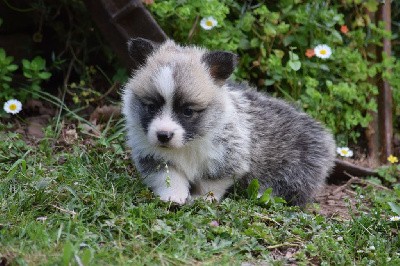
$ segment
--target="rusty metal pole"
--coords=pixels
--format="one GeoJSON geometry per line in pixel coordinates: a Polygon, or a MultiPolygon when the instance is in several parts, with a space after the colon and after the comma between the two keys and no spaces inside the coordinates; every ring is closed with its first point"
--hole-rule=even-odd
{"type": "MultiPolygon", "coordinates": [[[[393,138],[393,127],[392,106],[393,108],[392,92],[391,88],[388,82],[380,78],[379,86],[378,105],[379,131],[381,151],[380,158],[382,163],[387,163],[387,157],[392,154],[393,150],[393,146],[392,142],[393,138]]],[[[381,4],[378,13],[379,18],[378,21],[381,20],[385,23],[385,30],[391,32],[391,0],[385,0],[383,4],[381,4]]],[[[391,42],[390,38],[383,38],[383,50],[379,49],[381,51],[378,55],[381,60],[383,53],[389,56],[391,55],[391,42]]]]}

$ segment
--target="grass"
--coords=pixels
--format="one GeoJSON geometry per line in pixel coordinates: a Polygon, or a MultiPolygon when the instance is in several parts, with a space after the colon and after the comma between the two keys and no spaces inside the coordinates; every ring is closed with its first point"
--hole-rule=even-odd
{"type": "Polygon", "coordinates": [[[192,205],[179,207],[160,201],[140,182],[129,158],[129,153],[124,150],[124,137],[119,123],[114,130],[111,123],[104,134],[97,138],[79,138],[69,144],[58,138],[52,127],[47,128],[45,138],[36,145],[28,146],[19,134],[8,132],[5,125],[0,135],[0,265],[239,265],[243,263],[281,265],[292,263],[300,265],[400,265],[400,254],[399,223],[389,221],[389,217],[393,215],[387,202],[399,202],[400,190],[381,191],[370,187],[363,189],[356,187],[358,205],[351,210],[351,219],[347,221],[337,218],[326,218],[311,210],[302,210],[279,203],[261,206],[256,200],[246,197],[244,193],[234,193],[220,203],[196,202],[192,205]],[[363,206],[365,201],[369,202],[369,206],[363,206]]]}

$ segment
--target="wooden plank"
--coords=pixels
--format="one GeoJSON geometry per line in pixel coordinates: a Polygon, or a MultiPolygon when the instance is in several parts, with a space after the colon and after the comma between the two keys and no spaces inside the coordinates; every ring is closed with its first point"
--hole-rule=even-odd
{"type": "MultiPolygon", "coordinates": [[[[387,163],[387,159],[393,152],[393,123],[392,110],[393,106],[392,91],[390,86],[388,82],[382,78],[379,82],[378,109],[379,128],[380,142],[381,147],[380,154],[381,163],[387,163]]],[[[382,20],[385,24],[385,30],[391,32],[391,0],[385,0],[383,4],[381,4],[378,13],[379,19],[377,20],[382,20]]],[[[391,55],[391,40],[388,38],[383,38],[383,49],[379,49],[378,57],[382,60],[382,52],[389,56],[391,55]]]]}
{"type": "Polygon", "coordinates": [[[138,64],[131,59],[127,51],[127,41],[132,37],[141,37],[149,39],[156,42],[162,42],[167,39],[166,35],[152,17],[148,10],[143,5],[140,0],[84,0],[84,1],[96,24],[127,68],[131,69],[137,67],[138,64]]]}

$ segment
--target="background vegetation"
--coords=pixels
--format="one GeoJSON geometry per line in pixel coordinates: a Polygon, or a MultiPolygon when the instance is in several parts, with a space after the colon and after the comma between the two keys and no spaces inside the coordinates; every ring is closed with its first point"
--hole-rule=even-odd
{"type": "MultiPolygon", "coordinates": [[[[82,0],[0,0],[0,105],[13,97],[22,101],[25,109],[15,117],[0,109],[0,265],[183,265],[234,265],[268,263],[275,265],[295,264],[302,265],[399,265],[400,250],[399,231],[400,210],[399,163],[394,160],[379,170],[381,178],[370,178],[358,186],[353,180],[328,194],[341,203],[346,215],[322,215],[322,210],[316,205],[303,210],[288,206],[266,194],[262,202],[254,197],[255,183],[246,190],[236,189],[220,204],[199,201],[189,206],[179,207],[160,201],[140,182],[124,145],[123,120],[113,118],[102,124],[89,121],[95,107],[120,103],[119,88],[130,72],[120,65],[114,53],[96,28],[82,0]],[[43,129],[44,138],[32,141],[25,133],[24,125],[30,122],[30,117],[41,113],[34,108],[25,106],[31,98],[40,100],[52,113],[50,121],[43,129]],[[345,200],[336,197],[345,190],[345,200]]],[[[371,111],[376,111],[377,80],[384,78],[390,82],[394,96],[395,133],[400,131],[400,50],[398,33],[400,29],[400,2],[392,1],[393,33],[384,32],[382,24],[374,21],[370,14],[376,11],[379,0],[312,1],[304,0],[263,1],[209,0],[157,0],[148,7],[167,35],[181,43],[202,45],[212,49],[229,50],[239,54],[241,59],[233,78],[247,81],[272,95],[286,98],[329,126],[334,133],[339,146],[362,140],[364,129],[371,120],[371,111]],[[381,46],[383,36],[393,39],[393,55],[382,59],[375,49],[381,46]],[[327,60],[306,53],[320,44],[327,44],[333,51],[327,60]],[[211,16],[219,23],[207,31],[201,27],[200,20],[211,16]]]]}
{"type": "MultiPolygon", "coordinates": [[[[165,0],[152,3],[149,7],[156,19],[168,36],[181,43],[202,45],[212,49],[229,50],[239,54],[241,59],[234,78],[238,80],[244,80],[276,96],[285,97],[328,126],[336,136],[339,145],[347,145],[349,141],[356,142],[372,118],[370,111],[376,111],[377,80],[383,78],[389,81],[394,93],[394,118],[400,115],[400,74],[399,52],[397,46],[393,45],[393,55],[388,57],[379,53],[376,48],[382,46],[382,37],[393,38],[394,44],[398,42],[399,14],[399,2],[392,3],[393,34],[383,31],[384,25],[371,15],[378,10],[378,0],[315,1],[296,1],[288,0],[276,2],[255,1],[213,0],[202,2],[191,0],[165,0]],[[332,50],[332,55],[326,59],[306,56],[306,52],[320,44],[327,44],[332,50]],[[219,24],[211,30],[201,29],[200,19],[210,16],[214,18],[219,24]]],[[[107,88],[126,79],[128,71],[121,67],[112,51],[95,29],[82,1],[52,1],[39,0],[31,1],[23,8],[11,5],[9,1],[3,1],[3,6],[15,14],[29,19],[22,20],[22,28],[32,36],[24,46],[25,51],[33,48],[33,52],[25,54],[30,58],[21,58],[16,62],[4,49],[0,49],[0,77],[0,101],[15,97],[24,100],[37,94],[42,88],[54,87],[54,82],[64,79],[64,88],[75,104],[87,104],[96,102],[107,88]],[[14,78],[21,72],[26,80],[14,78]],[[33,64],[29,63],[37,55],[33,64]]],[[[5,21],[0,29],[6,32],[15,31],[15,27],[5,21]]],[[[56,86],[61,90],[59,81],[56,86]]],[[[397,119],[395,126],[399,127],[397,119]]]]}
{"type": "MultiPolygon", "coordinates": [[[[260,89],[295,102],[313,116],[326,124],[333,132],[339,142],[346,145],[349,140],[355,141],[359,138],[362,131],[372,119],[370,111],[377,111],[376,96],[378,92],[376,81],[382,77],[389,80],[394,92],[395,106],[400,104],[400,64],[394,53],[392,57],[381,56],[374,48],[382,46],[383,37],[395,39],[399,37],[383,30],[384,26],[381,22],[374,21],[372,13],[377,11],[379,1],[295,1],[289,0],[273,2],[255,1],[208,1],[204,4],[194,0],[183,1],[182,0],[155,1],[150,7],[159,23],[169,36],[180,42],[201,44],[213,49],[226,49],[239,54],[241,58],[239,68],[235,75],[237,80],[249,80],[260,89]],[[320,44],[325,44],[332,48],[333,54],[327,59],[306,56],[306,51],[320,44]],[[213,16],[218,22],[217,27],[207,31],[197,25],[200,18],[213,16]],[[185,23],[171,23],[171,21],[185,21],[185,23]]],[[[393,8],[397,13],[393,17],[394,29],[398,28],[398,4],[394,3],[393,8]]],[[[396,115],[400,115],[398,106],[394,111],[396,115]]]]}

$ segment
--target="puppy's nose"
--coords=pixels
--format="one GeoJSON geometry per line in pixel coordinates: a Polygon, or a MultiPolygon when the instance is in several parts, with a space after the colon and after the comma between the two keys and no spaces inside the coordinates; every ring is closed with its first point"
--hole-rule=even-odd
{"type": "Polygon", "coordinates": [[[157,138],[161,143],[165,143],[169,142],[172,138],[174,134],[173,132],[169,131],[158,131],[157,134],[157,138]]]}

